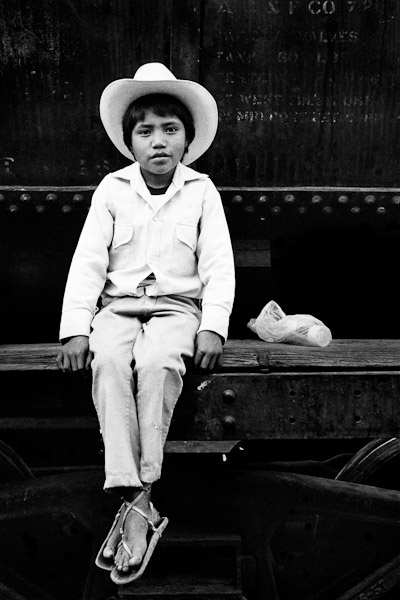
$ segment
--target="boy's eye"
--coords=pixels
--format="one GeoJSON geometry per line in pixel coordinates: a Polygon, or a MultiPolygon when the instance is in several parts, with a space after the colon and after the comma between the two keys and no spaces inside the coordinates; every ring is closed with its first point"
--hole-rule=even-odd
{"type": "Polygon", "coordinates": [[[148,129],[141,129],[137,131],[138,135],[145,136],[150,134],[150,130],[148,129]]]}

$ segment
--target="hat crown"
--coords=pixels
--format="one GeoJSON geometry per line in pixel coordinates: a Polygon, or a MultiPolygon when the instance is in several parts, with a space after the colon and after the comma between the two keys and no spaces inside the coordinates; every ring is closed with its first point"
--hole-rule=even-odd
{"type": "Polygon", "coordinates": [[[147,63],[138,68],[135,74],[133,79],[136,81],[157,81],[176,80],[176,78],[168,68],[164,64],[157,62],[147,63]]]}

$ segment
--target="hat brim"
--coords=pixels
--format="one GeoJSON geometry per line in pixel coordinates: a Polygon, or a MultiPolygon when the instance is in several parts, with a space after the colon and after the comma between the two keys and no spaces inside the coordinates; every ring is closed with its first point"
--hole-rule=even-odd
{"type": "Polygon", "coordinates": [[[106,87],[102,94],[100,101],[100,116],[106,131],[112,142],[123,155],[134,161],[134,157],[123,141],[122,119],[127,109],[132,102],[142,96],[157,93],[169,94],[183,102],[192,114],[195,130],[195,136],[182,160],[183,164],[190,164],[199,158],[209,147],[214,139],[218,125],[218,112],[216,103],[212,95],[202,86],[195,82],[187,80],[177,80],[143,81],[131,79],[121,79],[113,82],[106,87]]]}

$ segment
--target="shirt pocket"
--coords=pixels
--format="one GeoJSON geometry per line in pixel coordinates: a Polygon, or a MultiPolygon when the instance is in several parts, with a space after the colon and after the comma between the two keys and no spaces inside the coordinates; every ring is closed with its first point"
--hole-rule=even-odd
{"type": "Polygon", "coordinates": [[[114,233],[111,248],[109,254],[109,270],[110,272],[128,269],[131,268],[135,258],[135,238],[133,225],[114,223],[114,233]]]}
{"type": "Polygon", "coordinates": [[[129,243],[131,241],[133,234],[133,226],[126,224],[115,224],[114,229],[114,233],[113,237],[112,244],[113,249],[117,249],[119,247],[129,243]]]}
{"type": "Polygon", "coordinates": [[[175,231],[176,235],[175,236],[171,270],[175,273],[182,275],[190,276],[195,274],[197,269],[197,258],[195,253],[197,246],[197,241],[198,235],[196,226],[189,225],[177,224],[175,231]]]}

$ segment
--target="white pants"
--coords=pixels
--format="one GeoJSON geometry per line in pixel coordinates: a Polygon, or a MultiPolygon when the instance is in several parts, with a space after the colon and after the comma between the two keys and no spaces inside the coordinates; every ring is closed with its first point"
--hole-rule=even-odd
{"type": "Polygon", "coordinates": [[[194,300],[181,296],[168,296],[150,297],[145,294],[140,297],[113,298],[95,317],[92,324],[93,330],[90,336],[90,348],[95,355],[92,363],[93,383],[93,400],[98,416],[105,449],[105,489],[117,487],[141,487],[143,483],[150,483],[160,478],[163,458],[163,450],[174,408],[182,389],[182,378],[186,370],[184,360],[194,355],[194,342],[199,325],[201,313],[194,300]]]}

